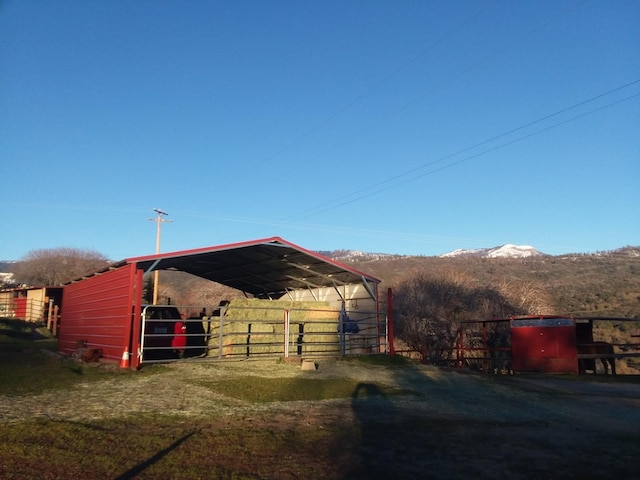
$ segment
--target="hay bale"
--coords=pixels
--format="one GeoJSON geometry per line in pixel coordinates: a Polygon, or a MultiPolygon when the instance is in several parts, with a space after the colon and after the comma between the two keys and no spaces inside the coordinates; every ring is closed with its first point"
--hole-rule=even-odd
{"type": "MultiPolygon", "coordinates": [[[[284,348],[283,344],[285,329],[285,310],[289,310],[290,330],[291,339],[302,326],[305,343],[325,343],[338,342],[337,323],[339,311],[330,307],[328,302],[248,299],[233,299],[226,308],[221,331],[219,320],[211,316],[211,323],[208,356],[219,356],[246,355],[249,348],[249,355],[258,354],[281,354],[284,348]],[[220,353],[220,333],[223,337],[223,349],[220,353]]],[[[332,351],[337,349],[333,346],[311,345],[304,350],[323,351],[332,351]]]]}

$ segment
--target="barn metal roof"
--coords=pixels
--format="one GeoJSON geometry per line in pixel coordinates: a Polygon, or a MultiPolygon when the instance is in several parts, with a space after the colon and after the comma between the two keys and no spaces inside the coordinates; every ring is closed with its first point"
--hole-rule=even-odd
{"type": "Polygon", "coordinates": [[[336,287],[353,284],[363,284],[373,298],[375,297],[373,285],[380,283],[380,280],[293,244],[278,237],[251,241],[126,259],[125,263],[135,263],[147,272],[158,270],[172,270],[186,272],[239,290],[253,295],[259,298],[281,298],[287,291],[325,287],[336,287]]]}

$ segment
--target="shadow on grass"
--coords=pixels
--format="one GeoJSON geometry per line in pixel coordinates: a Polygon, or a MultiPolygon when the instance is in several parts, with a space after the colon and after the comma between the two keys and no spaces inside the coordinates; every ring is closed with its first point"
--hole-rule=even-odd
{"type": "Polygon", "coordinates": [[[177,440],[167,447],[143,462],[135,466],[116,478],[116,480],[129,480],[134,478],[148,468],[159,461],[169,453],[177,448],[195,434],[198,431],[192,431],[177,440]]]}
{"type": "Polygon", "coordinates": [[[378,385],[371,383],[359,383],[353,392],[351,400],[351,404],[360,429],[360,437],[359,456],[362,464],[354,467],[347,478],[385,478],[388,472],[391,476],[394,472],[385,471],[390,466],[380,457],[380,439],[385,437],[385,433],[395,422],[396,413],[395,408],[391,400],[378,385]]]}

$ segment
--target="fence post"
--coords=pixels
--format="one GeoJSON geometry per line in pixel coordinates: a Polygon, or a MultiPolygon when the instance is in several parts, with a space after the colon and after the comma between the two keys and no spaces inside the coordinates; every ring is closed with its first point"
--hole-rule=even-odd
{"type": "Polygon", "coordinates": [[[220,360],[223,356],[223,348],[224,344],[223,339],[223,333],[224,316],[226,312],[226,306],[221,306],[220,308],[219,333],[219,353],[218,357],[220,360]]]}
{"type": "Polygon", "coordinates": [[[395,355],[394,338],[394,330],[393,307],[393,300],[392,289],[388,287],[387,298],[387,330],[388,340],[387,338],[388,346],[388,353],[391,355],[395,355]]]}
{"type": "Polygon", "coordinates": [[[50,299],[48,307],[47,320],[47,330],[51,331],[52,325],[52,318],[53,314],[54,300],[50,299]]]}
{"type": "Polygon", "coordinates": [[[460,325],[457,332],[458,334],[456,342],[457,357],[456,360],[456,367],[461,368],[464,364],[464,326],[460,325]]]}
{"type": "Polygon", "coordinates": [[[58,321],[58,316],[59,308],[56,304],[54,307],[54,309],[53,330],[52,331],[54,337],[58,336],[57,335],[58,321]]]}
{"type": "Polygon", "coordinates": [[[285,308],[284,313],[284,357],[285,359],[289,357],[289,345],[290,325],[290,321],[289,310],[285,308]]]}

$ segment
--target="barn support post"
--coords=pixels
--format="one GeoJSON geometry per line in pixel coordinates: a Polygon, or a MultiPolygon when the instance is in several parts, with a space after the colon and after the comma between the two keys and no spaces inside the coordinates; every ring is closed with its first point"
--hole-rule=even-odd
{"type": "Polygon", "coordinates": [[[141,305],[143,293],[143,278],[144,272],[142,269],[138,269],[136,264],[132,264],[131,268],[130,287],[130,295],[129,304],[132,305],[131,322],[131,326],[129,329],[129,337],[126,342],[126,346],[129,350],[130,358],[130,367],[137,370],[142,360],[142,342],[141,311],[141,305]]]}
{"type": "Polygon", "coordinates": [[[54,314],[53,312],[54,318],[53,320],[52,335],[57,338],[58,320],[59,310],[60,306],[56,305],[54,307],[54,314]]]}
{"type": "Polygon", "coordinates": [[[339,313],[338,321],[339,339],[339,343],[340,355],[343,356],[346,354],[346,337],[344,329],[344,318],[346,314],[346,310],[345,301],[343,297],[342,304],[342,309],[340,315],[339,313]]]}
{"type": "Polygon", "coordinates": [[[392,288],[388,288],[387,293],[387,337],[388,351],[389,355],[395,355],[394,338],[394,329],[393,306],[393,301],[392,288]]]}
{"type": "Polygon", "coordinates": [[[50,332],[52,328],[53,309],[54,305],[54,300],[50,299],[48,304],[47,323],[47,328],[50,332]]]}

